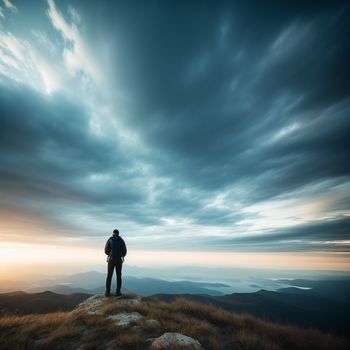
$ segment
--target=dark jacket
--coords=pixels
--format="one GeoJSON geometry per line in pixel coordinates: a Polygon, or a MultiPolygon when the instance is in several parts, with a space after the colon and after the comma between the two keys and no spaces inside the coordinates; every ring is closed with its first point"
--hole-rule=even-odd
{"type": "Polygon", "coordinates": [[[126,256],[127,252],[127,249],[124,240],[119,236],[114,235],[108,239],[105,246],[105,254],[109,256],[110,258],[115,259],[120,259],[126,256]]]}

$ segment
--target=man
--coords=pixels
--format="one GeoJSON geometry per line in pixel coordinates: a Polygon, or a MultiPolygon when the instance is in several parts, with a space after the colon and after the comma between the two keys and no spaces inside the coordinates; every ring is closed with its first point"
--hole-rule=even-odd
{"type": "Polygon", "coordinates": [[[108,263],[108,272],[106,280],[106,289],[105,296],[108,297],[110,296],[111,284],[113,273],[115,267],[117,279],[117,284],[116,295],[121,298],[122,275],[121,270],[122,272],[122,265],[125,257],[127,253],[127,249],[124,241],[119,235],[119,230],[115,229],[112,236],[107,240],[105,247],[105,254],[108,255],[107,261],[108,263]]]}

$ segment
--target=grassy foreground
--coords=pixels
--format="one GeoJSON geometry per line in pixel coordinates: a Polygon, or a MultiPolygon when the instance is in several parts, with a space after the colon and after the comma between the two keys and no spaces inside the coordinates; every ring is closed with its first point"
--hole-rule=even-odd
{"type": "Polygon", "coordinates": [[[23,316],[5,315],[0,315],[0,346],[1,350],[12,349],[101,349],[149,349],[153,339],[158,337],[167,332],[178,332],[197,339],[206,350],[233,349],[262,349],[266,350],[289,349],[335,349],[348,349],[350,340],[329,334],[324,334],[316,330],[281,325],[269,322],[247,315],[242,315],[229,312],[204,304],[182,298],[178,298],[170,302],[163,302],[154,297],[139,298],[130,294],[121,299],[112,298],[103,300],[96,314],[90,314],[83,309],[79,309],[71,312],[58,312],[40,315],[27,315],[23,316]],[[132,322],[126,327],[122,327],[107,318],[120,312],[137,312],[145,317],[132,322]],[[156,320],[159,322],[147,322],[147,320],[156,320]]]}

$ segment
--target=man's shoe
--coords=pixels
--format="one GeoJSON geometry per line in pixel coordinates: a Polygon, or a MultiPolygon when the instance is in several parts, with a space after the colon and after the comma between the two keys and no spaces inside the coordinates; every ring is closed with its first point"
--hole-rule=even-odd
{"type": "Polygon", "coordinates": [[[116,294],[116,296],[120,298],[122,295],[120,291],[117,291],[116,294]]]}
{"type": "Polygon", "coordinates": [[[106,291],[105,293],[105,297],[110,297],[110,292],[106,291]]]}

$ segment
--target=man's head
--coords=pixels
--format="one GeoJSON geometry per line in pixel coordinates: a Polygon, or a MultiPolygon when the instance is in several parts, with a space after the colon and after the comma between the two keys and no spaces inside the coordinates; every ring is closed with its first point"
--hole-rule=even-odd
{"type": "Polygon", "coordinates": [[[118,229],[114,229],[113,232],[114,235],[119,236],[119,230],[118,229]]]}

